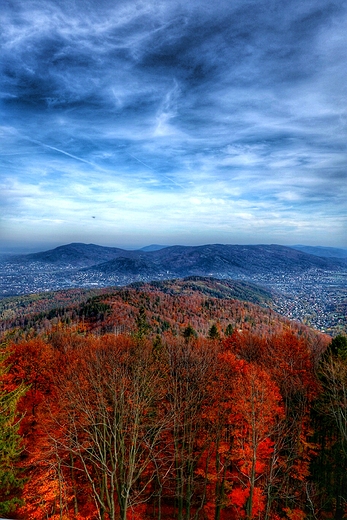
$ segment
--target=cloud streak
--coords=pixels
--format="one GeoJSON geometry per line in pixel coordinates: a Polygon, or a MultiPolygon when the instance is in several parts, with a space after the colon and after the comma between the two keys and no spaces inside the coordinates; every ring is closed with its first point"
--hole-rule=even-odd
{"type": "Polygon", "coordinates": [[[104,1],[5,0],[1,15],[1,134],[3,146],[0,152],[2,193],[0,231],[4,245],[17,245],[30,234],[33,246],[52,245],[71,240],[89,241],[122,246],[142,246],[149,242],[178,243],[234,242],[249,243],[261,242],[298,243],[347,246],[346,201],[347,197],[346,168],[347,77],[346,36],[347,9],[344,3],[322,0],[278,2],[221,1],[212,6],[207,0],[139,1],[124,0],[114,4],[104,1]]]}

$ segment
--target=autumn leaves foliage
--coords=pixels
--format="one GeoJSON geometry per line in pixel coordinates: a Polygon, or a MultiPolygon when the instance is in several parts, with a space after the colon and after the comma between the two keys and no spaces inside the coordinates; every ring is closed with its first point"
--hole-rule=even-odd
{"type": "Polygon", "coordinates": [[[24,503],[16,506],[16,517],[28,519],[174,519],[232,519],[301,520],[310,514],[307,491],[310,475],[309,466],[317,448],[311,443],[310,409],[318,388],[314,374],[312,345],[289,330],[265,336],[235,331],[229,336],[210,334],[205,339],[192,334],[148,336],[139,326],[133,334],[119,335],[110,334],[96,335],[65,330],[7,345],[2,374],[2,395],[21,389],[16,402],[17,417],[21,441],[18,445],[19,454],[12,469],[24,478],[9,492],[8,500],[20,498],[24,503]]]}

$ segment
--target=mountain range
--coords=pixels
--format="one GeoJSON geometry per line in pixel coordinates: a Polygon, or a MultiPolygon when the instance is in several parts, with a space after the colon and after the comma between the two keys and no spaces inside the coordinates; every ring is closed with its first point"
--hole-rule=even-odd
{"type": "Polygon", "coordinates": [[[344,263],[344,257],[326,257],[326,247],[323,252],[325,256],[319,256],[302,251],[295,248],[276,245],[230,245],[214,244],[198,246],[174,246],[164,247],[156,246],[152,248],[139,250],[125,250],[120,248],[99,246],[94,244],[73,243],[42,252],[10,257],[7,261],[13,264],[31,267],[35,264],[40,264],[54,268],[83,269],[110,275],[156,277],[160,275],[165,278],[190,276],[192,275],[226,277],[230,278],[263,273],[270,273],[302,272],[309,269],[338,270],[344,263]]]}

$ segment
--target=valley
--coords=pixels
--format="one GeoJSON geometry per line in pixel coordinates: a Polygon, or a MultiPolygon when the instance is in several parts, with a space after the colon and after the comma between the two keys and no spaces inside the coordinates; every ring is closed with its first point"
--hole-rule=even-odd
{"type": "Polygon", "coordinates": [[[315,255],[281,246],[227,246],[219,244],[193,247],[181,246],[167,247],[152,251],[132,251],[85,244],[69,244],[46,252],[2,258],[0,262],[0,298],[78,288],[91,289],[126,286],[130,284],[142,282],[162,281],[193,276],[200,276],[218,280],[232,280],[249,283],[271,292],[271,298],[266,304],[285,317],[295,320],[332,335],[347,331],[347,264],[344,258],[319,257],[315,255]]]}

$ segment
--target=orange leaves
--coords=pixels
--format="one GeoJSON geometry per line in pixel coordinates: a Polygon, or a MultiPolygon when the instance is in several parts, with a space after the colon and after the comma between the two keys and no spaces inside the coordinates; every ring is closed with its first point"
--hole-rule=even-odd
{"type": "MultiPolygon", "coordinates": [[[[206,418],[214,423],[210,426],[215,432],[216,443],[215,447],[216,453],[215,479],[211,479],[212,467],[209,468],[209,482],[215,481],[216,503],[227,507],[227,503],[237,508],[239,518],[260,518],[265,506],[265,497],[264,493],[270,468],[278,424],[284,420],[285,412],[279,388],[265,369],[254,362],[250,363],[240,357],[229,348],[218,355],[218,378],[211,383],[210,390],[211,401],[206,418]],[[228,493],[228,501],[225,500],[225,494],[232,484],[232,491],[228,493]]],[[[242,341],[238,333],[228,340],[228,344],[231,348],[233,340],[242,341]]]]}
{"type": "Polygon", "coordinates": [[[285,508],[284,511],[285,512],[288,519],[293,520],[304,520],[307,518],[306,514],[303,510],[296,508],[292,509],[288,508],[285,508]]]}
{"type": "Polygon", "coordinates": [[[301,392],[313,397],[317,390],[317,383],[313,373],[312,358],[313,354],[309,350],[307,342],[290,331],[285,331],[284,333],[276,335],[269,339],[268,344],[267,355],[263,362],[270,368],[274,378],[281,389],[284,398],[292,396],[294,393],[301,392]]]}
{"type": "Polygon", "coordinates": [[[54,351],[50,345],[38,338],[26,342],[15,344],[10,346],[10,354],[6,360],[6,364],[11,368],[7,378],[7,384],[16,386],[23,383],[29,388],[24,396],[20,399],[18,406],[18,410],[24,417],[21,422],[20,433],[28,435],[33,433],[37,426],[42,427],[40,416],[40,410],[46,399],[49,394],[54,391],[52,376],[54,368],[54,351]]]}
{"type": "Polygon", "coordinates": [[[45,467],[41,464],[33,474],[31,478],[24,487],[23,498],[26,504],[18,510],[19,515],[29,520],[42,520],[47,517],[52,518],[52,512],[55,503],[59,495],[59,484],[53,470],[48,467],[45,467]]]}
{"type": "MultiPolygon", "coordinates": [[[[308,441],[307,413],[312,376],[310,354],[303,340],[293,337],[292,333],[278,334],[270,338],[258,337],[248,332],[235,332],[226,340],[213,342],[200,337],[188,342],[170,333],[160,336],[160,348],[153,354],[153,342],[145,338],[140,342],[129,335],[116,334],[92,335],[86,331],[84,335],[56,330],[51,337],[54,346],[38,338],[13,346],[9,360],[11,370],[5,385],[16,387],[23,379],[31,388],[19,405],[25,414],[22,428],[27,448],[22,464],[29,479],[23,492],[27,502],[22,517],[38,520],[44,517],[91,518],[97,515],[96,501],[111,519],[122,510],[124,519],[130,507],[134,518],[141,520],[160,507],[165,520],[203,515],[220,520],[242,518],[264,520],[266,507],[266,519],[278,520],[282,514],[282,497],[297,495],[297,487],[306,480],[314,448],[308,441]],[[129,503],[121,504],[125,495],[129,503]]],[[[160,325],[154,299],[145,302],[149,319],[160,325]]],[[[300,509],[285,511],[290,520],[301,520],[300,509]]],[[[173,313],[177,312],[178,304],[164,294],[162,302],[169,302],[173,313]]],[[[140,295],[131,291],[128,301],[140,303],[140,295]]],[[[203,326],[199,316],[193,323],[203,326]]],[[[205,306],[200,312],[211,312],[205,306]]]]}
{"type": "MultiPolygon", "coordinates": [[[[247,515],[246,510],[246,505],[250,498],[250,487],[243,488],[237,487],[232,490],[229,496],[230,501],[232,506],[237,509],[239,518],[246,518],[247,515]]],[[[262,489],[258,487],[254,487],[253,492],[252,503],[251,518],[262,518],[262,514],[265,509],[265,498],[262,489]]]]}
{"type": "Polygon", "coordinates": [[[235,487],[229,495],[232,505],[238,508],[239,509],[243,509],[249,496],[249,488],[235,487]]]}
{"type": "Polygon", "coordinates": [[[222,442],[218,445],[218,449],[217,450],[219,455],[226,455],[230,453],[230,444],[226,442],[222,442]]]}
{"type": "Polygon", "coordinates": [[[255,450],[260,454],[270,453],[272,445],[270,438],[274,431],[277,424],[284,416],[284,409],[281,400],[280,394],[276,385],[265,371],[255,365],[248,365],[237,377],[235,383],[233,411],[238,420],[236,430],[237,438],[241,449],[245,451],[245,444],[249,446],[251,450],[255,450]]]}

